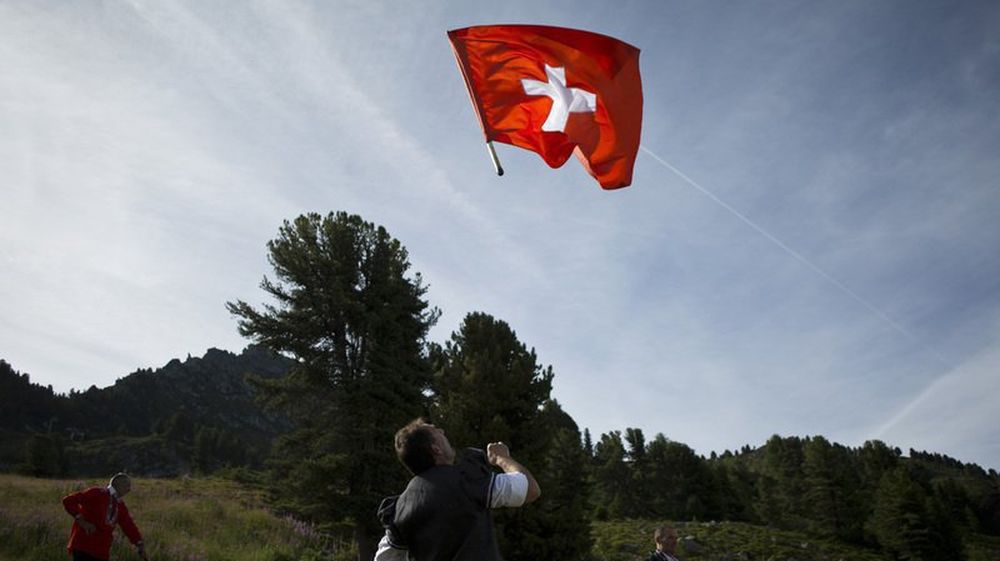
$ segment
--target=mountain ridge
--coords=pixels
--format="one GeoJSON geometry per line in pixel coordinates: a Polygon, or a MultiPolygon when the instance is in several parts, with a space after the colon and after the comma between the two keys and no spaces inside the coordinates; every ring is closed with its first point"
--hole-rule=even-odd
{"type": "Polygon", "coordinates": [[[288,421],[281,416],[265,411],[258,403],[249,376],[272,379],[284,376],[294,361],[252,344],[238,354],[210,347],[203,356],[171,360],[158,369],[143,368],[117,379],[113,385],[62,394],[32,382],[27,374],[18,373],[3,359],[0,365],[0,470],[11,470],[25,463],[45,464],[27,472],[73,473],[97,471],[125,461],[133,471],[137,467],[164,475],[182,473],[194,466],[199,446],[202,468],[217,463],[207,459],[214,449],[228,449],[225,459],[234,464],[260,464],[273,438],[288,429],[288,421]],[[132,450],[124,458],[119,450],[132,450]],[[144,456],[146,461],[128,461],[144,456]]]}

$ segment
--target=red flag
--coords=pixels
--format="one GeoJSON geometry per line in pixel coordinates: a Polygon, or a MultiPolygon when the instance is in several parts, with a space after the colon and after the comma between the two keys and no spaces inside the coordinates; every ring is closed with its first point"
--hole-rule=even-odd
{"type": "Polygon", "coordinates": [[[507,143],[536,152],[553,168],[562,166],[574,152],[592,176],[607,190],[629,186],[640,140],[642,97],[637,48],[610,37],[580,30],[530,25],[495,25],[451,30],[448,34],[487,140],[507,143]]]}

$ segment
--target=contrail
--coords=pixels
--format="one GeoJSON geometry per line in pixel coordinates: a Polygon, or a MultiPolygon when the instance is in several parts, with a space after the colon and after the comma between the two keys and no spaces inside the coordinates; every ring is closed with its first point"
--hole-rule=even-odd
{"type": "MultiPolygon", "coordinates": [[[[895,330],[914,342],[919,342],[915,335],[897,323],[885,313],[832,276],[778,239],[662,158],[644,146],[640,146],[640,149],[692,186],[724,208],[754,230],[779,247],[796,260],[812,270],[880,318],[895,330]]],[[[916,397],[900,408],[885,422],[874,431],[870,438],[880,438],[891,428],[902,420],[933,392],[935,388],[949,375],[947,373],[931,381],[916,397]]],[[[924,349],[941,365],[947,367],[948,363],[935,348],[924,349]]]]}
{"type": "Polygon", "coordinates": [[[845,285],[771,234],[672,165],[641,144],[640,149],[685,181],[735,216],[761,235],[772,242],[796,260],[809,268],[880,318],[898,332],[912,340],[917,341],[916,337],[878,308],[845,285]]]}

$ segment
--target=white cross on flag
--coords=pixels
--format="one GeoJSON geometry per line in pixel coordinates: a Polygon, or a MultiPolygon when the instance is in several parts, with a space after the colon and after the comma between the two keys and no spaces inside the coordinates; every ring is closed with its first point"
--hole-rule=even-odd
{"type": "Polygon", "coordinates": [[[564,132],[570,112],[596,112],[596,95],[581,89],[567,87],[564,68],[560,67],[554,68],[545,64],[545,71],[550,81],[544,82],[528,79],[522,79],[522,83],[525,93],[529,95],[543,95],[552,99],[552,106],[546,120],[540,130],[547,132],[564,132]]]}

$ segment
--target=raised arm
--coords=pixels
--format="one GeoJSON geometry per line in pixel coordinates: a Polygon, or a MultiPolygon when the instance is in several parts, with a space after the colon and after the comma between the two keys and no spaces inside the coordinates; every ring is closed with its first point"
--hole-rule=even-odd
{"type": "Polygon", "coordinates": [[[514,459],[510,454],[508,447],[503,442],[488,443],[487,450],[487,457],[489,462],[499,468],[506,473],[521,473],[527,478],[528,484],[528,488],[524,503],[525,505],[538,499],[541,493],[540,488],[536,480],[528,469],[514,459]]]}

